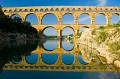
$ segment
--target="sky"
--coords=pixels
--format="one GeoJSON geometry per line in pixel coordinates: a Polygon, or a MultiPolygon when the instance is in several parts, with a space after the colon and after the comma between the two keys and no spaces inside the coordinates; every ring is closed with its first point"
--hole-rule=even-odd
{"type": "Polygon", "coordinates": [[[101,5],[106,6],[120,6],[120,0],[0,0],[0,5],[4,6],[3,7],[7,6],[5,7],[18,6],[62,6],[60,5],[69,6],[67,5],[75,6],[73,5],[78,6],[97,6],[95,5],[99,6],[103,6],[101,5]]]}
{"type": "MultiPolygon", "coordinates": [[[[120,0],[0,0],[0,5],[3,7],[9,7],[24,6],[120,6],[120,0]]],[[[42,21],[44,25],[45,24],[57,24],[58,21],[57,20],[56,16],[52,14],[49,14],[44,16],[42,21]]],[[[67,14],[63,16],[62,21],[63,24],[73,24],[74,22],[74,18],[71,14],[67,14]]],[[[82,14],[84,15],[80,15],[79,20],[78,18],[79,23],[84,24],[90,24],[90,17],[88,15],[82,14]]],[[[35,16],[37,15],[32,14],[28,16],[26,20],[27,21],[32,23],[30,24],[37,24],[38,20],[39,19],[35,16]]],[[[96,18],[96,24],[105,24],[106,22],[106,17],[102,15],[97,15],[96,18]]],[[[49,28],[51,29],[46,29],[44,33],[47,35],[57,35],[57,33],[54,28],[49,28]]],[[[70,34],[74,32],[68,28],[69,29],[64,29],[62,33],[64,34],[62,35],[68,35],[68,33],[70,34]]],[[[120,15],[119,17],[116,15],[114,15],[111,21],[113,21],[113,23],[118,22],[120,19],[120,15]]],[[[21,17],[18,15],[17,15],[17,16],[21,17]]],[[[82,29],[81,27],[80,29],[82,29]]]]}

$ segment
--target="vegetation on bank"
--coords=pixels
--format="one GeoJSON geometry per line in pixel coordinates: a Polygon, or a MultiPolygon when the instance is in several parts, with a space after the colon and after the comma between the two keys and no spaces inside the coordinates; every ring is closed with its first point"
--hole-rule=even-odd
{"type": "Polygon", "coordinates": [[[30,23],[25,21],[24,23],[21,18],[17,17],[14,17],[13,19],[9,16],[5,15],[2,10],[2,8],[0,8],[0,35],[3,34],[5,34],[5,36],[8,35],[8,37],[12,35],[15,39],[17,35],[17,37],[25,38],[29,39],[38,38],[38,33],[36,29],[32,27],[30,23]]]}
{"type": "Polygon", "coordinates": [[[103,43],[107,46],[108,46],[108,51],[112,53],[112,54],[116,54],[118,57],[119,59],[120,55],[120,22],[116,23],[118,24],[109,25],[105,27],[101,27],[97,30],[93,30],[92,33],[93,36],[94,34],[94,38],[95,40],[99,45],[103,43]]]}
{"type": "Polygon", "coordinates": [[[102,26],[99,27],[98,30],[94,30],[92,31],[92,35],[95,35],[95,39],[98,44],[103,43],[101,42],[105,42],[106,39],[110,37],[109,33],[107,32],[111,30],[113,34],[111,36],[116,35],[114,34],[119,33],[120,35],[120,22],[116,23],[118,24],[108,25],[106,27],[102,26]],[[114,32],[115,33],[113,33],[113,32],[114,32]]]}

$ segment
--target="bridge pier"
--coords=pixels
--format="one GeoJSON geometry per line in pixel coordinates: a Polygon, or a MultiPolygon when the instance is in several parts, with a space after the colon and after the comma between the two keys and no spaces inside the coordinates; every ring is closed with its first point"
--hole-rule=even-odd
{"type": "Polygon", "coordinates": [[[58,37],[58,48],[61,48],[61,41],[62,37],[61,30],[57,30],[58,34],[57,39],[58,37]]]}
{"type": "Polygon", "coordinates": [[[73,36],[74,48],[76,49],[77,48],[77,44],[78,34],[78,30],[74,30],[74,38],[73,36]]]}

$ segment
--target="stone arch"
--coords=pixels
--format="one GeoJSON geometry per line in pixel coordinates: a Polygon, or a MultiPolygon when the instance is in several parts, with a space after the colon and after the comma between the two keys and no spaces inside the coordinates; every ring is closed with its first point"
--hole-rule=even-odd
{"type": "Polygon", "coordinates": [[[81,54],[78,54],[78,59],[80,63],[80,64],[85,65],[90,64],[86,61],[85,61],[81,54]]]}
{"type": "Polygon", "coordinates": [[[55,11],[59,11],[59,8],[56,8],[55,11]]]}
{"type": "Polygon", "coordinates": [[[38,54],[37,53],[33,53],[31,54],[26,56],[25,58],[27,63],[30,64],[36,64],[36,63],[38,60],[38,54]]]}
{"type": "Polygon", "coordinates": [[[86,28],[87,29],[89,27],[84,26],[79,28],[79,32],[84,32],[86,28]]]}
{"type": "Polygon", "coordinates": [[[13,22],[17,22],[21,23],[22,21],[22,17],[18,14],[13,14],[9,17],[15,21],[13,22]]]}
{"type": "MultiPolygon", "coordinates": [[[[49,39],[45,41],[44,42],[42,45],[42,47],[46,50],[50,51],[55,50],[58,46],[58,42],[57,44],[58,40],[49,40],[49,39]]],[[[50,26],[47,27],[42,30],[42,33],[44,36],[49,38],[54,36],[54,38],[57,38],[58,33],[57,32],[57,31],[54,27],[50,26]],[[46,30],[47,36],[45,33],[46,30]]]]}
{"type": "Polygon", "coordinates": [[[89,14],[87,13],[83,13],[81,14],[80,15],[78,19],[79,23],[80,24],[91,24],[91,18],[89,14]]]}
{"type": "Polygon", "coordinates": [[[11,61],[12,61],[13,64],[20,64],[22,60],[22,57],[20,56],[13,56],[11,61]]]}
{"type": "Polygon", "coordinates": [[[62,54],[62,62],[67,65],[69,65],[73,64],[74,60],[74,54],[62,54]]]}
{"type": "Polygon", "coordinates": [[[73,35],[75,34],[74,29],[71,27],[68,26],[66,27],[62,30],[62,35],[63,41],[62,42],[62,48],[65,50],[69,51],[74,49],[74,43],[73,42],[75,41],[69,39],[74,39],[73,35]],[[68,40],[63,40],[65,39],[66,39],[68,40]],[[71,32],[71,33],[70,34],[70,32],[71,32]]]}
{"type": "Polygon", "coordinates": [[[52,51],[56,49],[58,46],[58,40],[45,40],[43,44],[42,43],[42,48],[48,51],[52,51]]]}
{"type": "Polygon", "coordinates": [[[37,9],[35,9],[35,12],[39,12],[39,10],[37,9]]]}
{"type": "Polygon", "coordinates": [[[9,17],[11,18],[14,19],[12,18],[18,17],[22,19],[21,16],[22,15],[17,14],[13,14],[9,17]]]}
{"type": "Polygon", "coordinates": [[[72,13],[65,13],[62,17],[62,24],[74,24],[74,15],[73,17],[72,13]]]}
{"type": "Polygon", "coordinates": [[[23,10],[26,12],[28,12],[28,9],[23,10]]]}
{"type": "Polygon", "coordinates": [[[58,54],[57,53],[53,54],[49,53],[43,53],[41,54],[42,60],[45,64],[46,64],[50,65],[55,64],[58,58],[58,54]]]}
{"type": "Polygon", "coordinates": [[[35,10],[31,9],[28,11],[32,12],[35,10]]]}
{"type": "MultiPolygon", "coordinates": [[[[56,33],[58,36],[57,29],[52,26],[48,26],[44,28],[41,33],[43,34],[45,30],[51,28],[56,31],[56,33]]],[[[53,33],[54,34],[56,34],[52,32],[54,31],[50,32],[53,33]]],[[[49,32],[49,34],[50,34],[50,33],[49,32]]]]}
{"type": "Polygon", "coordinates": [[[36,14],[32,13],[31,13],[27,15],[26,14],[25,20],[29,22],[33,25],[39,24],[38,23],[38,18],[36,14]]]}
{"type": "Polygon", "coordinates": [[[120,20],[120,15],[117,13],[113,13],[111,17],[111,23],[114,24],[119,22],[120,20]]]}
{"type": "Polygon", "coordinates": [[[43,16],[41,22],[42,20],[42,24],[49,24],[47,25],[52,24],[57,24],[58,22],[58,20],[55,14],[52,13],[48,13],[43,16]]]}
{"type": "Polygon", "coordinates": [[[52,9],[51,7],[50,11],[54,11],[53,7],[52,9]]]}
{"type": "Polygon", "coordinates": [[[107,24],[107,18],[106,14],[102,13],[98,13],[97,15],[96,13],[95,22],[97,25],[103,25],[107,24]]]}
{"type": "MultiPolygon", "coordinates": [[[[75,32],[74,28],[70,26],[67,26],[63,28],[61,32],[62,32],[62,36],[63,34],[64,29],[68,28],[72,29],[73,33],[75,33],[75,32]]],[[[67,31],[66,34],[71,32],[69,31],[67,31]]]]}
{"type": "Polygon", "coordinates": [[[40,12],[44,12],[44,9],[42,8],[41,7],[40,12]]]}

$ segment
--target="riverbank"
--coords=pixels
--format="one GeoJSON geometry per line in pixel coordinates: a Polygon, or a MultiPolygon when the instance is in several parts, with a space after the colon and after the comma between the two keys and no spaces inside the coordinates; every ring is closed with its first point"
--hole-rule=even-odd
{"type": "Polygon", "coordinates": [[[115,67],[119,67],[120,69],[120,28],[111,28],[107,29],[101,29],[97,30],[87,29],[83,32],[82,32],[81,36],[78,41],[79,44],[83,44],[88,46],[89,47],[93,48],[99,52],[97,55],[104,57],[106,60],[106,64],[111,64],[115,66],[115,67]]]}

